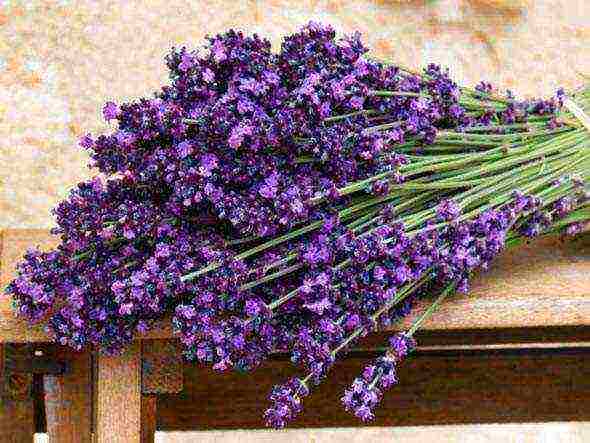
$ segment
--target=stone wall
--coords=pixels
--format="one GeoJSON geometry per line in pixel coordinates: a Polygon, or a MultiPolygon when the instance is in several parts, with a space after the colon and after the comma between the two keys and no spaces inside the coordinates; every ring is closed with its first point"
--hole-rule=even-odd
{"type": "Polygon", "coordinates": [[[86,168],[88,156],[77,147],[77,138],[88,132],[95,134],[109,129],[101,119],[101,105],[108,100],[122,101],[148,95],[168,81],[162,57],[172,45],[202,45],[204,35],[234,27],[269,36],[277,46],[283,34],[293,31],[311,19],[332,23],[341,32],[359,30],[376,54],[415,68],[432,61],[449,66],[456,79],[469,84],[485,79],[524,95],[550,95],[558,86],[573,87],[582,81],[581,73],[590,73],[590,3],[586,0],[413,0],[226,0],[102,0],[2,0],[0,4],[0,227],[50,227],[53,223],[50,211],[75,183],[96,173],[86,168]]]}

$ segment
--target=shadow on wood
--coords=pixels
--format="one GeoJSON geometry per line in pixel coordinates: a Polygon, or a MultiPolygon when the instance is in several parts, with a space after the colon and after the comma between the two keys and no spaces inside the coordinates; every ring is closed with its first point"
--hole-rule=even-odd
{"type": "MultiPolygon", "coordinates": [[[[471,352],[423,352],[410,359],[400,368],[399,376],[400,384],[385,394],[372,426],[395,426],[470,423],[573,421],[590,419],[590,383],[587,376],[590,372],[590,348],[585,347],[566,350],[544,349],[471,352]]],[[[296,373],[286,361],[272,361],[250,375],[230,374],[212,374],[210,369],[185,367],[185,388],[182,394],[159,396],[157,405],[159,430],[232,429],[263,427],[262,413],[268,405],[267,396],[273,384],[282,382],[296,373]]],[[[344,390],[361,371],[367,360],[368,354],[364,353],[337,363],[327,381],[315,389],[304,401],[304,413],[292,423],[292,427],[320,427],[363,426],[357,419],[344,411],[339,400],[344,390]]]]}

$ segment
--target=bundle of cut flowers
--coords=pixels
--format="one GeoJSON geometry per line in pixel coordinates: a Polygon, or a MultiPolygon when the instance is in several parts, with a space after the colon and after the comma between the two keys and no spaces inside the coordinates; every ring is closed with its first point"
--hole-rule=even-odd
{"type": "Polygon", "coordinates": [[[517,100],[510,92],[500,94],[484,81],[474,88],[459,87],[442,67],[430,65],[420,73],[370,57],[358,34],[339,38],[330,26],[312,23],[284,38],[279,51],[274,53],[268,40],[231,30],[210,38],[202,49],[173,48],[166,58],[171,82],[149,98],[104,106],[104,118],[115,123],[113,133],[81,138],[101,176],[80,184],[54,209],[60,245],[48,252],[29,250],[8,287],[17,314],[33,323],[41,323],[56,342],[76,349],[89,348],[108,353],[120,353],[133,338],[168,319],[183,346],[183,358],[210,366],[217,371],[253,371],[275,352],[289,353],[301,375],[273,388],[264,418],[270,426],[283,427],[301,411],[304,397],[328,376],[331,368],[358,340],[380,328],[395,328],[395,321],[408,314],[419,297],[433,300],[409,330],[391,334],[385,354],[370,363],[342,394],[342,406],[362,420],[370,420],[384,392],[397,382],[396,368],[415,347],[414,332],[445,297],[468,290],[471,274],[484,269],[505,249],[540,234],[577,234],[590,219],[586,184],[590,176],[590,124],[584,111],[590,107],[590,87],[566,95],[562,89],[550,100],[517,100]]]}

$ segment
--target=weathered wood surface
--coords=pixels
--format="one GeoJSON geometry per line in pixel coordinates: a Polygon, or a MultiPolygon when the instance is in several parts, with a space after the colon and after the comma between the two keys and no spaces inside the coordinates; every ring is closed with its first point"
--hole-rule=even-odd
{"type": "MultiPolygon", "coordinates": [[[[419,349],[400,367],[400,384],[386,394],[375,425],[426,425],[446,423],[497,423],[535,421],[590,420],[590,384],[586,374],[590,373],[590,327],[551,327],[553,328],[423,331],[418,334],[419,349]]],[[[107,374],[112,380],[102,382],[103,389],[114,389],[122,395],[109,394],[110,413],[109,424],[115,422],[125,429],[139,417],[141,421],[140,442],[152,442],[154,430],[178,430],[259,428],[263,426],[261,414],[268,403],[266,397],[273,384],[282,382],[296,372],[284,355],[277,355],[258,370],[245,376],[237,373],[217,374],[206,368],[189,365],[184,366],[184,388],[177,394],[141,395],[141,401],[133,385],[137,373],[134,368],[130,378],[126,368],[114,370],[112,364],[122,364],[113,358],[107,374]]],[[[311,397],[305,400],[305,413],[292,426],[299,427],[332,426],[357,426],[361,423],[341,410],[338,401],[344,389],[376,353],[373,349],[385,342],[384,332],[361,340],[358,349],[336,365],[327,381],[316,389],[311,397]]],[[[48,407],[46,425],[44,415],[36,418],[37,432],[52,432],[51,411],[48,407]]],[[[43,401],[43,393],[39,391],[35,394],[43,401]]],[[[150,341],[142,341],[144,351],[150,341]]],[[[103,413],[107,410],[103,400],[103,413]]],[[[112,426],[109,432],[117,432],[112,426]]],[[[135,368],[134,358],[130,364],[135,368]]]]}
{"type": "MultiPolygon", "coordinates": [[[[546,349],[450,352],[436,351],[419,351],[401,365],[399,372],[399,384],[385,394],[371,426],[392,426],[476,423],[538,422],[555,421],[590,421],[590,347],[571,349],[546,349]]],[[[158,430],[173,431],[228,429],[251,429],[264,427],[262,413],[269,405],[267,395],[274,384],[284,382],[288,377],[298,374],[288,362],[274,360],[250,374],[214,374],[210,369],[191,366],[185,366],[185,388],[181,394],[158,396],[158,430]]],[[[337,427],[362,426],[362,422],[343,410],[340,399],[345,389],[362,370],[373,353],[354,353],[334,366],[328,380],[313,390],[311,396],[304,399],[304,413],[289,426],[294,427],[337,427]]]]}
{"type": "Polygon", "coordinates": [[[90,353],[78,353],[66,348],[57,348],[51,357],[67,362],[68,369],[66,373],[61,375],[43,375],[44,406],[46,417],[46,427],[50,443],[92,443],[92,428],[92,358],[90,353]]]}
{"type": "Polygon", "coordinates": [[[31,377],[26,376],[13,378],[8,373],[7,369],[4,364],[5,358],[5,351],[6,345],[0,344],[0,442],[5,443],[33,443],[33,439],[35,430],[34,413],[34,400],[29,391],[31,388],[31,377]]]}
{"type": "Polygon", "coordinates": [[[142,395],[141,402],[141,443],[154,443],[157,420],[157,411],[156,407],[157,403],[157,397],[154,395],[142,395]]]}
{"type": "Polygon", "coordinates": [[[94,402],[95,424],[94,428],[95,438],[95,443],[142,443],[142,433],[141,424],[142,420],[141,379],[141,341],[136,341],[120,356],[110,357],[101,355],[97,357],[95,380],[95,397],[94,402]]]}
{"type": "MultiPolygon", "coordinates": [[[[458,295],[445,302],[433,316],[425,322],[423,328],[427,330],[478,328],[491,328],[590,325],[590,236],[585,234],[565,242],[555,238],[545,238],[504,253],[493,265],[490,270],[474,279],[471,292],[467,295],[458,295]]],[[[16,264],[26,249],[36,245],[47,247],[56,242],[45,230],[6,230],[1,233],[0,270],[0,284],[4,287],[13,277],[16,264]]],[[[45,334],[39,327],[32,327],[16,318],[10,306],[10,300],[5,297],[0,299],[0,342],[31,342],[48,340],[45,334]]],[[[145,338],[166,338],[172,336],[169,322],[164,322],[162,327],[156,329],[145,338]]],[[[407,326],[421,309],[417,308],[400,327],[407,326]]]]}
{"type": "Polygon", "coordinates": [[[179,340],[142,340],[142,394],[176,393],[182,391],[183,385],[183,361],[181,357],[181,348],[179,340]]]}

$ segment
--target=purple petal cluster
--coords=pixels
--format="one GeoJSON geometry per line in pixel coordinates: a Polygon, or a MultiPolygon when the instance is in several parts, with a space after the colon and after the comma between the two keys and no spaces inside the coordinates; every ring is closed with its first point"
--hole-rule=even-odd
{"type": "Polygon", "coordinates": [[[345,392],[341,400],[346,410],[352,413],[364,422],[369,421],[374,419],[374,410],[381,400],[384,392],[398,382],[397,373],[397,367],[407,355],[410,352],[414,349],[416,344],[413,338],[402,333],[390,337],[388,350],[385,355],[377,359],[369,365],[365,367],[360,377],[356,378],[350,387],[345,392]]]}
{"type": "Polygon", "coordinates": [[[283,428],[287,423],[295,418],[302,410],[302,400],[310,393],[304,381],[298,378],[291,378],[285,384],[274,386],[269,397],[271,402],[272,406],[265,411],[264,416],[267,425],[276,428],[283,428]]]}
{"type": "MultiPolygon", "coordinates": [[[[174,48],[166,58],[172,84],[163,88],[154,98],[118,105],[108,101],[104,109],[105,119],[119,122],[115,133],[94,138],[86,134],[80,144],[90,152],[95,166],[105,174],[123,173],[137,186],[155,187],[162,190],[162,205],[177,218],[209,213],[228,223],[241,235],[272,236],[314,216],[309,200],[331,189],[385,171],[395,171],[408,160],[391,148],[412,136],[420,137],[424,143],[432,143],[437,129],[474,121],[459,104],[459,89],[438,66],[428,66],[426,78],[401,73],[398,69],[362,57],[367,51],[358,34],[338,39],[332,27],[311,23],[297,33],[285,38],[278,54],[273,53],[267,40],[233,31],[211,37],[202,51],[174,48]],[[374,91],[384,90],[399,91],[402,95],[380,96],[374,91]],[[348,118],[330,122],[331,117],[351,114],[348,118]]],[[[387,181],[373,185],[373,193],[381,195],[388,193],[387,181]]]]}

